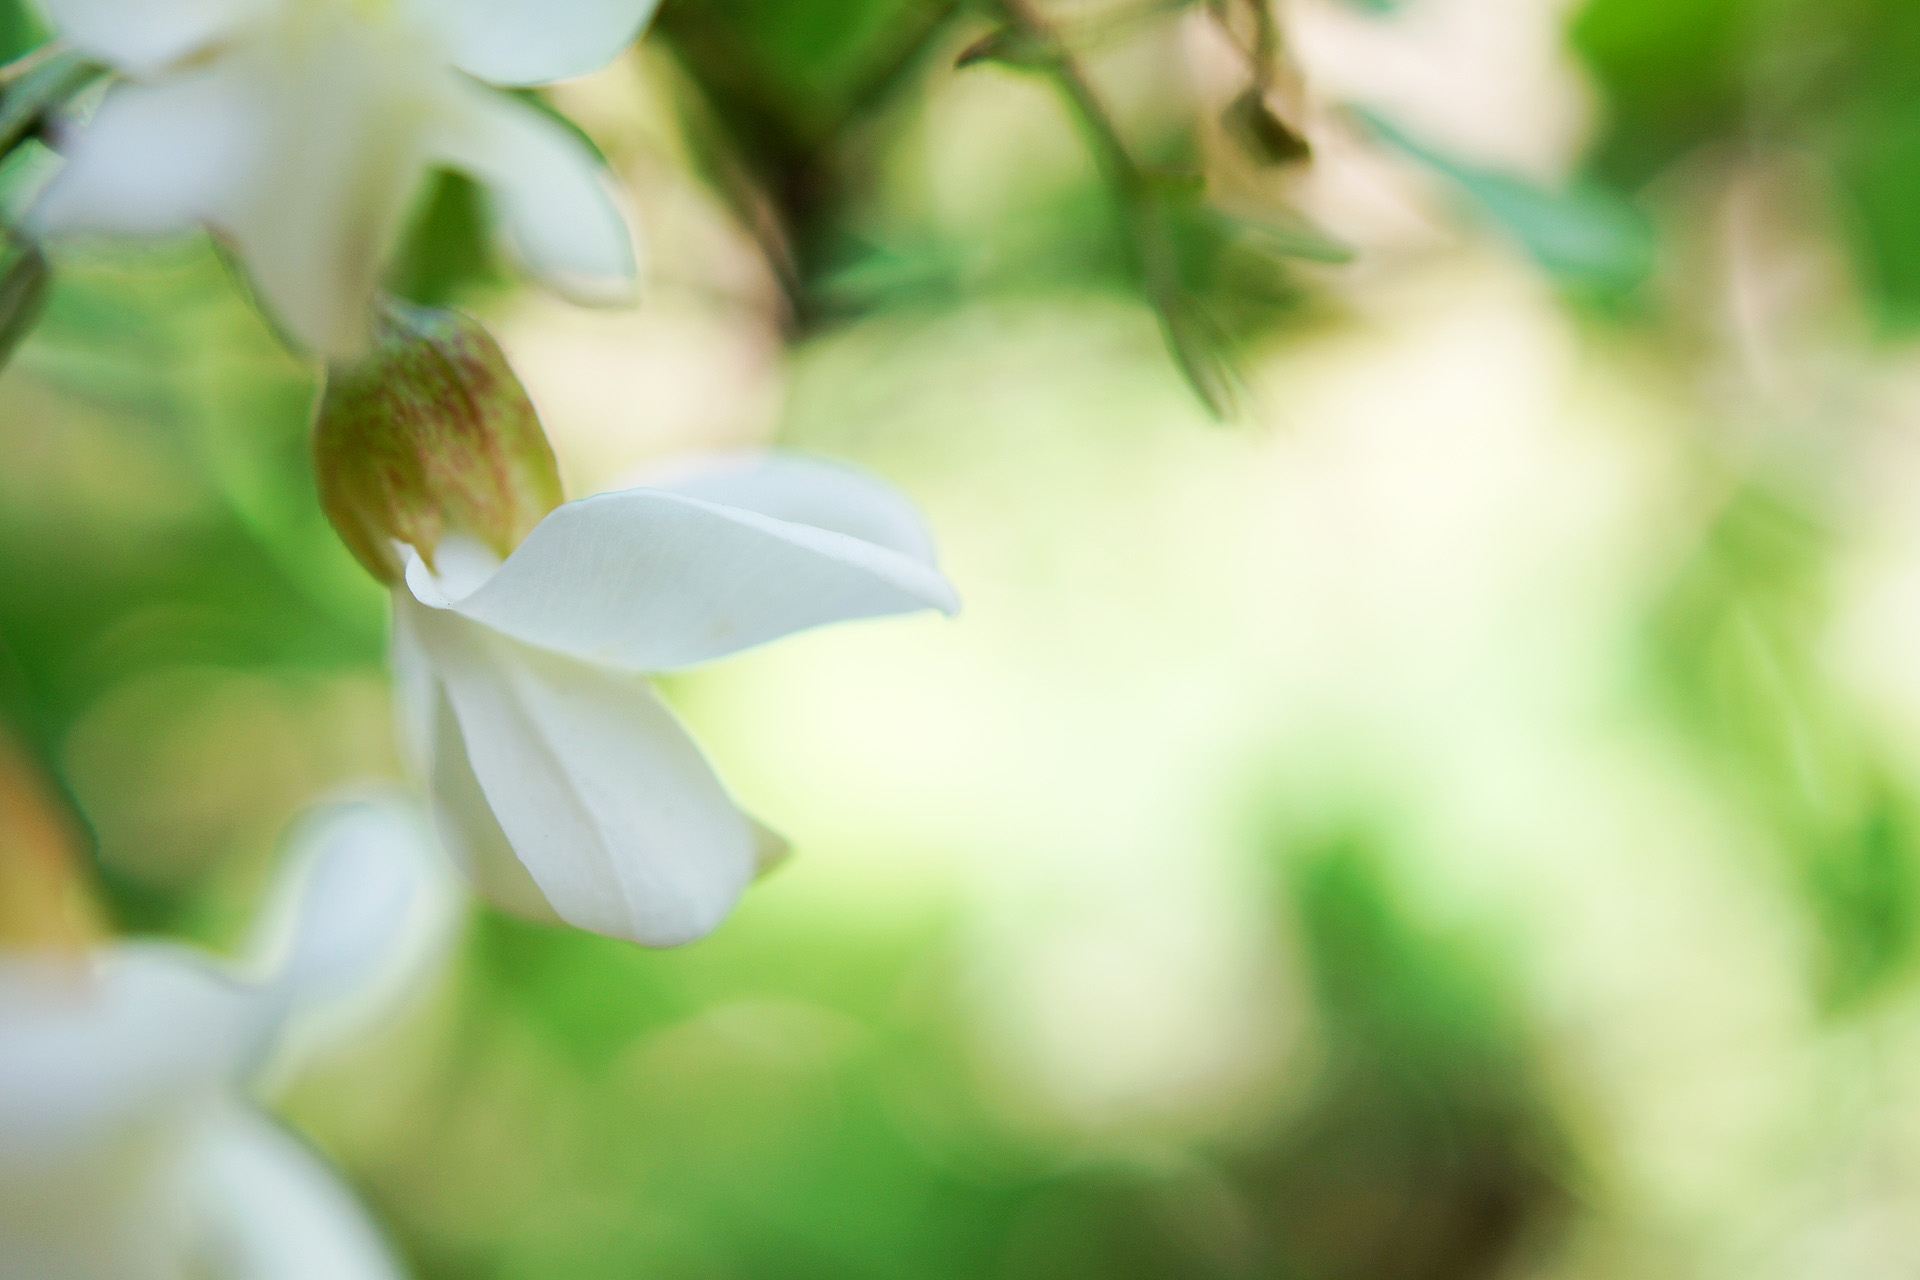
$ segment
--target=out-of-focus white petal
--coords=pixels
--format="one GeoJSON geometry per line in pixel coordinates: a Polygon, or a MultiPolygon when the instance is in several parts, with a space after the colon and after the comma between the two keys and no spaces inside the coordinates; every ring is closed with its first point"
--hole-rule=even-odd
{"type": "MultiPolygon", "coordinates": [[[[393,602],[392,657],[402,741],[407,745],[416,773],[428,781],[440,843],[478,893],[507,910],[527,918],[558,924],[560,920],[512,849],[489,808],[469,762],[454,713],[417,633],[415,618],[423,610],[405,591],[397,591],[393,602]]],[[[449,538],[443,541],[437,560],[443,576],[460,579],[467,539],[449,538]]],[[[471,543],[477,584],[498,567],[498,558],[478,543],[471,543]]],[[[416,555],[409,560],[408,572],[421,580],[423,590],[434,591],[434,577],[416,555]]]]}
{"type": "Polygon", "coordinates": [[[12,956],[0,962],[0,1276],[53,1280],[180,1280],[190,1221],[181,1181],[183,1151],[197,1125],[258,1061],[278,1020],[276,1001],[262,991],[231,982],[184,948],[127,946],[92,963],[12,956]]]}
{"type": "Polygon", "coordinates": [[[584,145],[560,124],[529,105],[503,94],[469,85],[427,139],[426,145],[432,160],[466,172],[483,182],[494,197],[499,225],[508,248],[529,271],[572,300],[593,306],[631,302],[636,291],[637,271],[631,231],[614,198],[608,180],[584,145]]]}
{"type": "MultiPolygon", "coordinates": [[[[958,598],[940,572],[912,556],[835,530],[795,523],[661,489],[637,489],[566,503],[548,515],[485,583],[451,603],[450,608],[530,645],[630,670],[663,670],[707,661],[804,629],[833,622],[936,608],[952,613],[958,598]]],[[[440,606],[441,601],[415,587],[424,603],[440,606]]]]}
{"type": "Polygon", "coordinates": [[[83,969],[48,959],[9,958],[0,962],[0,1165],[37,1159],[44,1153],[106,1141],[133,1124],[234,1083],[257,1062],[277,1022],[277,1002],[265,992],[231,980],[182,947],[124,946],[83,969]]]}
{"type": "Polygon", "coordinates": [[[725,917],[755,872],[755,841],[747,820],[731,801],[690,738],[640,680],[523,646],[453,614],[421,608],[414,623],[446,690],[471,771],[498,826],[558,916],[576,926],[650,945],[677,945],[705,935],[725,917]]]}
{"type": "Polygon", "coordinates": [[[657,488],[718,505],[751,511],[781,521],[834,531],[899,552],[930,568],[938,568],[934,540],[917,508],[906,496],[873,475],[846,464],[787,452],[739,450],[683,455],[636,478],[627,487],[657,488]]]}
{"type": "Polygon", "coordinates": [[[657,7],[658,0],[571,0],[559,5],[540,0],[406,0],[410,9],[436,26],[451,46],[454,64],[479,79],[503,86],[535,85],[585,74],[608,64],[637,38],[657,7]]]}
{"type": "Polygon", "coordinates": [[[426,172],[423,144],[430,127],[468,87],[456,84],[454,73],[436,68],[398,24],[376,27],[357,18],[349,7],[319,6],[306,20],[231,55],[234,74],[253,77],[260,86],[262,137],[270,138],[233,198],[207,219],[236,242],[263,297],[291,333],[324,357],[357,355],[367,342],[369,303],[426,172]]]}
{"type": "Polygon", "coordinates": [[[125,84],[110,91],[88,125],[62,144],[68,159],[34,210],[34,222],[47,231],[89,231],[135,235],[156,235],[185,231],[233,206],[260,146],[263,104],[255,81],[225,65],[156,85],[125,84]]]}
{"type": "Polygon", "coordinates": [[[435,847],[423,813],[394,794],[376,794],[363,799],[324,806],[307,815],[290,840],[289,865],[263,917],[254,950],[272,972],[271,984],[287,1005],[289,1017],[276,1050],[275,1064],[281,1071],[359,1035],[419,993],[449,952],[458,917],[458,897],[452,873],[435,847]]]}
{"type": "Polygon", "coordinates": [[[82,53],[136,77],[152,74],[201,50],[235,30],[280,0],[127,0],[44,0],[47,12],[61,36],[82,53]]]}
{"type": "Polygon", "coordinates": [[[234,1108],[224,1113],[206,1134],[196,1162],[202,1223],[201,1246],[215,1275],[243,1280],[398,1280],[402,1274],[382,1238],[354,1197],[310,1151],[260,1116],[234,1108]]]}

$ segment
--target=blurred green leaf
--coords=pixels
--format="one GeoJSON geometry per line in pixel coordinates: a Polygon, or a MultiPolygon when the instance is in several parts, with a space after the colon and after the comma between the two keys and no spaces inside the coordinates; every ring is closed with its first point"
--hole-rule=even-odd
{"type": "Polygon", "coordinates": [[[10,62],[22,57],[49,40],[50,33],[40,7],[31,0],[0,0],[0,63],[10,62]]]}
{"type": "Polygon", "coordinates": [[[1479,208],[1482,214],[1508,232],[1542,267],[1566,284],[1624,294],[1645,280],[1654,265],[1654,241],[1651,225],[1639,211],[1623,199],[1595,186],[1576,186],[1561,192],[1548,191],[1506,174],[1467,164],[1420,142],[1376,113],[1362,110],[1357,113],[1382,140],[1448,179],[1479,208]]]}
{"type": "Polygon", "coordinates": [[[955,67],[962,68],[988,62],[1023,70],[1039,69],[1052,66],[1058,62],[1058,52],[1053,46],[1034,37],[1030,32],[1014,27],[1006,26],[998,28],[968,45],[956,58],[955,67]]]}
{"type": "Polygon", "coordinates": [[[444,170],[434,172],[389,272],[387,287],[394,295],[423,306],[447,306],[471,301],[476,294],[501,287],[509,279],[497,249],[486,192],[473,180],[462,174],[444,170]]]}
{"type": "Polygon", "coordinates": [[[1909,971],[1920,914],[1920,835],[1910,796],[1824,667],[1821,648],[1830,619],[1829,576],[1833,534],[1805,513],[1761,489],[1749,488],[1732,497],[1656,611],[1651,630],[1655,673],[1668,706],[1692,742],[1717,762],[1724,785],[1767,826],[1788,862],[1787,870],[1820,932],[1817,984],[1826,1007],[1839,1012],[1886,988],[1909,971]]]}
{"type": "Polygon", "coordinates": [[[1573,44],[1600,81],[1609,107],[1606,131],[1598,158],[1598,171],[1605,180],[1633,189],[1703,142],[1737,128],[1746,70],[1740,56],[1755,5],[1748,0],[1589,0],[1570,27],[1573,44]]]}
{"type": "Polygon", "coordinates": [[[0,155],[10,151],[41,128],[47,117],[107,71],[64,46],[49,45],[5,69],[10,74],[0,81],[0,155]]]}
{"type": "Polygon", "coordinates": [[[45,256],[37,247],[9,237],[4,266],[0,268],[0,369],[4,369],[19,345],[33,329],[45,307],[51,281],[51,268],[45,256]]]}
{"type": "Polygon", "coordinates": [[[1267,1265],[1256,1272],[1312,1280],[1486,1280],[1509,1273],[1517,1256],[1560,1222],[1569,1206],[1570,1150],[1545,1101],[1521,1017],[1493,956],[1469,940],[1420,923],[1396,890],[1376,841],[1352,831],[1289,853],[1289,900],[1298,920],[1323,1052],[1313,1090],[1263,1147],[1227,1164],[1258,1211],[1267,1265]]]}

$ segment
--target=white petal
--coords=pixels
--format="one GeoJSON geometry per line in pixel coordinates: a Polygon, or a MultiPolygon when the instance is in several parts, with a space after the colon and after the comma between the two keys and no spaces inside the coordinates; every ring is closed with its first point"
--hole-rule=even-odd
{"type": "Polygon", "coordinates": [[[658,0],[568,0],[560,5],[544,0],[408,0],[411,10],[436,26],[452,46],[454,63],[473,76],[498,85],[517,86],[534,85],[585,74],[606,65],[636,40],[657,6],[658,0]]]}
{"type": "Polygon", "coordinates": [[[123,950],[89,972],[11,958],[0,970],[0,1275],[72,1280],[180,1280],[190,1224],[180,1173],[195,1127],[257,1059],[277,1019],[274,1002],[218,976],[185,951],[157,947],[123,950]]]}
{"type": "Polygon", "coordinates": [[[235,196],[208,217],[237,244],[265,301],[294,336],[323,356],[351,356],[364,348],[369,304],[425,173],[424,140],[431,126],[466,89],[396,32],[364,23],[348,9],[322,5],[286,44],[264,43],[234,54],[235,72],[259,85],[263,136],[270,138],[235,196]]]}
{"type": "Polygon", "coordinates": [[[455,615],[417,606],[414,624],[447,694],[473,776],[498,826],[549,904],[569,924],[650,945],[675,945],[703,936],[723,920],[755,872],[755,841],[747,819],[733,804],[689,737],[640,680],[521,646],[455,615]]]}
{"type": "Polygon", "coordinates": [[[168,234],[189,229],[232,205],[260,146],[261,105],[255,82],[225,65],[173,80],[161,85],[120,85],[109,92],[90,123],[62,143],[68,160],[37,206],[33,218],[48,231],[91,231],[138,235],[168,234]]]}
{"type": "Polygon", "coordinates": [[[907,497],[878,478],[848,464],[787,452],[738,449],[680,456],[622,487],[653,487],[715,504],[751,511],[779,520],[834,531],[900,552],[930,568],[937,568],[934,540],[917,508],[907,497]]]}
{"type": "MultiPolygon", "coordinates": [[[[569,502],[548,515],[484,584],[450,604],[457,612],[532,645],[590,661],[633,670],[663,670],[711,660],[804,629],[833,622],[936,608],[952,613],[959,605],[952,588],[935,568],[913,556],[839,531],[779,519],[661,489],[636,489],[569,502]]],[[[430,591],[422,601],[438,606],[430,591]]]]}
{"type": "Polygon", "coordinates": [[[44,0],[46,9],[61,37],[81,52],[135,77],[150,74],[205,48],[274,4],[275,0],[141,0],[44,0]]]}
{"type": "Polygon", "coordinates": [[[401,1272],[380,1235],[354,1197],[308,1149],[258,1115],[234,1109],[224,1114],[206,1139],[198,1168],[204,1227],[202,1246],[214,1274],[239,1280],[400,1280],[401,1272]]]}
{"type": "MultiPolygon", "coordinates": [[[[454,714],[413,622],[421,608],[398,591],[393,603],[392,648],[397,718],[415,773],[429,782],[436,827],[448,855],[482,896],[521,916],[553,923],[561,922],[501,832],[474,777],[454,714]]],[[[449,556],[451,539],[443,543],[438,562],[443,572],[458,573],[458,555],[449,556]]],[[[408,564],[430,580],[423,563],[416,557],[408,564]]],[[[498,559],[487,552],[486,574],[498,565],[498,559]]]]}
{"type": "Polygon", "coordinates": [[[35,1161],[114,1142],[144,1123],[162,1123],[166,1116],[234,1084],[257,1063],[278,1021],[278,1003],[269,993],[229,980],[184,947],[125,945],[91,963],[7,957],[0,966],[0,1167],[35,1161]]]}
{"type": "Polygon", "coordinates": [[[493,813],[474,773],[453,708],[443,689],[436,685],[433,728],[434,751],[430,779],[438,824],[444,844],[481,895],[506,910],[523,917],[548,923],[561,923],[560,918],[513,849],[493,813]]]}
{"type": "Polygon", "coordinates": [[[416,997],[449,953],[459,913],[453,878],[416,808],[393,794],[377,793],[368,798],[323,806],[304,819],[290,840],[289,865],[257,932],[254,954],[265,959],[290,1016],[277,1045],[275,1066],[282,1075],[327,1049],[351,1041],[416,997]]]}
{"type": "Polygon", "coordinates": [[[11,957],[0,963],[0,1275],[60,1280],[179,1280],[189,1221],[179,1175],[194,1128],[255,1060],[276,1019],[273,1002],[216,974],[190,953],[170,947],[125,948],[92,964],[11,957]]]}
{"type": "Polygon", "coordinates": [[[426,143],[433,160],[468,173],[488,186],[496,202],[499,224],[508,247],[530,272],[572,300],[591,305],[609,305],[632,301],[638,277],[632,235],[599,165],[576,136],[530,105],[491,90],[469,86],[426,143]]]}

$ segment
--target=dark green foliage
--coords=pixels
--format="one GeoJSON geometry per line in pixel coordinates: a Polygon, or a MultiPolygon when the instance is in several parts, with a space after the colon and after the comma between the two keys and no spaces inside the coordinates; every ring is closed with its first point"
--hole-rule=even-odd
{"type": "Polygon", "coordinates": [[[1755,3],[1751,0],[1594,0],[1582,9],[1572,28],[1573,44],[1602,82],[1608,112],[1607,131],[1595,162],[1603,178],[1633,188],[1694,148],[1737,128],[1744,84],[1739,55],[1755,3]]]}
{"type": "Polygon", "coordinates": [[[1920,317],[1920,125],[1920,86],[1911,69],[1920,62],[1920,9],[1905,0],[1590,0],[1573,26],[1574,45],[1598,78],[1608,125],[1594,159],[1595,175],[1623,189],[1638,188],[1692,154],[1766,162],[1769,157],[1818,161],[1832,185],[1860,275],[1888,326],[1907,327],[1920,317]]]}
{"type": "Polygon", "coordinates": [[[48,31],[38,7],[29,0],[0,0],[0,64],[18,58],[39,46],[47,39],[48,31]]]}
{"type": "Polygon", "coordinates": [[[709,4],[678,0],[665,6],[655,28],[689,75],[689,100],[682,106],[693,144],[717,190],[730,199],[751,227],[764,220],[762,202],[775,214],[778,255],[789,272],[796,315],[803,324],[811,313],[813,284],[821,274],[844,266],[833,251],[841,243],[837,225],[847,220],[873,156],[863,153],[861,133],[928,64],[936,42],[961,6],[951,0],[718,0],[709,4]]]}
{"type": "Polygon", "coordinates": [[[4,366],[38,321],[44,309],[51,281],[51,268],[45,256],[38,247],[10,238],[0,270],[0,370],[4,366]]]}
{"type": "Polygon", "coordinates": [[[470,178],[449,171],[438,171],[429,179],[429,186],[406,233],[386,287],[397,296],[423,306],[445,306],[473,301],[474,296],[499,287],[509,279],[497,250],[486,192],[470,178]]]}
{"type": "Polygon", "coordinates": [[[1521,1249],[1537,1246],[1568,1209],[1566,1145],[1542,1097],[1524,1026],[1491,956],[1415,921],[1400,900],[1373,843],[1350,834],[1300,856],[1288,880],[1323,1048],[1314,1087],[1295,1117],[1260,1150],[1228,1164],[1253,1208],[1267,1265],[1257,1273],[1306,1280],[1464,1280],[1505,1275],[1521,1249]]]}

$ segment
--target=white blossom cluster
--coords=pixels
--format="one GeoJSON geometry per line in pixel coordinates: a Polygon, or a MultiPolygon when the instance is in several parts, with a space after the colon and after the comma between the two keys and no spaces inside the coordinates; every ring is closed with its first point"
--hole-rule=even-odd
{"type": "MultiPolygon", "coordinates": [[[[245,969],[229,969],[184,946],[118,943],[81,956],[0,950],[0,1275],[28,1280],[351,1280],[399,1275],[391,1250],[321,1163],[246,1099],[278,1061],[366,1022],[351,1011],[392,1007],[449,946],[454,916],[436,842],[479,893],[506,910],[650,945],[684,944],[713,930],[785,843],[740,810],[644,675],[692,666],[822,623],[958,605],[916,510],[885,484],[837,464],[774,453],[693,459],[653,484],[553,506],[507,551],[455,526],[429,546],[394,538],[393,657],[401,735],[417,766],[433,821],[393,796],[331,809],[296,838],[286,906],[245,969]]],[[[636,288],[634,239],[609,176],[575,133],[539,107],[508,92],[590,72],[620,56],[647,25],[655,0],[45,0],[60,41],[114,74],[92,117],[56,136],[65,163],[30,216],[35,234],[163,236],[204,228],[231,249],[290,345],[338,365],[367,354],[376,299],[408,214],[437,168],[465,173],[486,188],[504,245],[533,276],[579,302],[621,302],[636,288]]]]}

